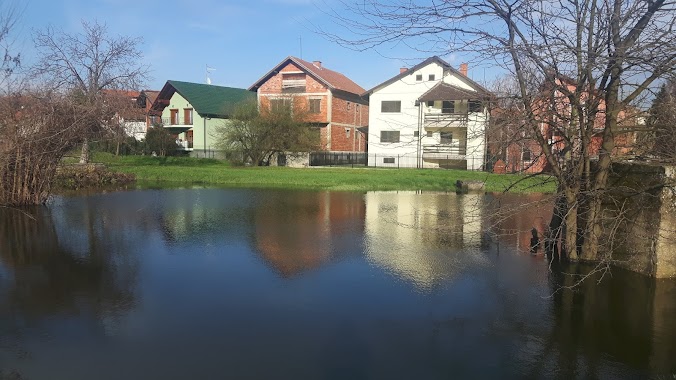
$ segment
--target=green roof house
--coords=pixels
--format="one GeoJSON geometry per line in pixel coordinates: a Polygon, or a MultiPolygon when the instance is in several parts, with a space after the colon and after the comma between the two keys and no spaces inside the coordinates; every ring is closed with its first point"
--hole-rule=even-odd
{"type": "Polygon", "coordinates": [[[180,139],[181,148],[195,156],[202,157],[214,155],[216,139],[215,132],[217,128],[224,125],[230,117],[236,105],[249,100],[255,100],[256,93],[243,89],[170,80],[168,80],[155,100],[150,111],[151,123],[156,125],[160,124],[180,139]]]}

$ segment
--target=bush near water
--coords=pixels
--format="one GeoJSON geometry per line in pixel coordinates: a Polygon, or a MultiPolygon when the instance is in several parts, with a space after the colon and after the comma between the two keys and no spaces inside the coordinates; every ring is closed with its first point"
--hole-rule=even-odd
{"type": "Polygon", "coordinates": [[[126,173],[110,171],[105,165],[99,164],[73,164],[69,165],[63,165],[58,168],[55,178],[54,185],[57,187],[76,190],[78,189],[98,187],[114,185],[126,185],[135,182],[136,176],[131,173],[126,173]]]}

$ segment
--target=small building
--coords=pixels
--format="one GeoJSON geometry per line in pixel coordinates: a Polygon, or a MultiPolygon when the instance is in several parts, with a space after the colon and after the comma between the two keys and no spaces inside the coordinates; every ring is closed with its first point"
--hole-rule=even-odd
{"type": "Polygon", "coordinates": [[[492,97],[490,92],[467,76],[467,65],[463,64],[458,71],[437,56],[429,58],[412,68],[402,68],[399,74],[376,86],[364,94],[372,107],[369,118],[369,137],[368,142],[369,166],[424,168],[461,168],[471,170],[483,170],[486,152],[485,135],[489,121],[488,100],[492,97]]]}
{"type": "Polygon", "coordinates": [[[320,61],[310,62],[291,56],[283,60],[253,84],[248,90],[257,92],[259,107],[276,107],[281,104],[293,103],[295,109],[298,103],[308,111],[308,120],[320,130],[320,145],[323,153],[335,153],[339,155],[347,153],[361,153],[363,157],[367,149],[367,129],[369,118],[368,102],[360,96],[364,89],[342,74],[324,67],[320,61]]]}
{"type": "Polygon", "coordinates": [[[216,145],[217,139],[216,130],[226,124],[237,104],[254,99],[254,93],[243,89],[169,80],[160,91],[152,106],[150,113],[150,119],[153,124],[160,125],[176,136],[181,149],[197,157],[215,157],[217,153],[216,145]]]}

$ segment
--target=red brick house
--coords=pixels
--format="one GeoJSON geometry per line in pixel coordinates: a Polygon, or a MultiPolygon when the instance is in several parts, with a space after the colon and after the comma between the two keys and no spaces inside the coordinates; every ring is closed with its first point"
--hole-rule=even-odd
{"type": "MultiPolygon", "coordinates": [[[[524,128],[525,116],[516,108],[497,108],[492,111],[492,124],[488,140],[488,150],[494,165],[493,171],[501,173],[508,172],[521,172],[534,173],[547,172],[551,169],[541,148],[529,128],[524,128]]],[[[535,100],[534,115],[538,123],[538,132],[548,143],[552,152],[557,159],[563,160],[568,151],[579,149],[579,136],[575,138],[576,125],[579,116],[562,88],[573,94],[575,90],[575,81],[559,74],[543,84],[539,98],[535,100]],[[565,140],[568,133],[571,141],[565,140]]],[[[636,132],[632,132],[637,126],[645,122],[640,110],[621,110],[618,116],[619,130],[614,133],[616,146],[612,153],[614,157],[625,157],[633,155],[636,142],[636,132]]],[[[605,126],[605,102],[601,93],[583,93],[580,98],[582,103],[598,102],[589,148],[590,158],[596,159],[601,148],[602,136],[605,126]]]]}
{"type": "Polygon", "coordinates": [[[367,148],[368,101],[360,96],[365,90],[341,73],[323,67],[320,61],[309,62],[290,56],[278,64],[251,86],[249,90],[257,93],[259,107],[274,107],[279,104],[291,101],[296,108],[298,102],[308,110],[308,120],[319,127],[321,140],[321,150],[329,152],[365,153],[367,148]]]}

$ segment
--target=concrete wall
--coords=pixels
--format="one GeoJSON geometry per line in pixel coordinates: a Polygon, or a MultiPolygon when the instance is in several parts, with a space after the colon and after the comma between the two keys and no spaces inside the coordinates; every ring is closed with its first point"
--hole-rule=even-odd
{"type": "Polygon", "coordinates": [[[602,239],[604,251],[611,248],[614,262],[618,265],[656,278],[676,278],[676,187],[676,167],[645,164],[622,163],[613,165],[613,173],[609,181],[614,190],[609,195],[604,205],[604,215],[605,231],[602,239]]]}

